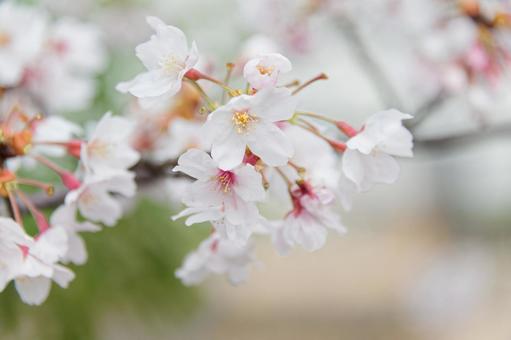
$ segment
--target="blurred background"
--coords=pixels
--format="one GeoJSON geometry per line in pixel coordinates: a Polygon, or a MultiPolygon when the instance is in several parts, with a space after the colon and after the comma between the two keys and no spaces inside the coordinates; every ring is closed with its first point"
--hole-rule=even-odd
{"type": "MultiPolygon", "coordinates": [[[[205,0],[42,0],[22,2],[44,7],[55,16],[75,16],[95,23],[102,31],[111,56],[108,69],[97,79],[99,88],[93,107],[82,112],[68,112],[65,117],[78,122],[100,117],[107,109],[121,114],[130,100],[114,91],[117,82],[128,79],[143,68],[134,55],[134,48],[150,35],[144,16],[157,15],[168,23],[179,27],[200,46],[201,64],[219,77],[225,73],[224,64],[252,53],[250,49],[270,45],[293,61],[292,78],[308,79],[323,71],[330,79],[306,89],[301,96],[301,107],[359,124],[371,113],[391,107],[413,114],[421,112],[428,115],[415,130],[419,141],[475,132],[478,136],[455,143],[417,143],[414,159],[403,161],[400,182],[357,196],[352,211],[343,215],[349,231],[343,238],[331,234],[325,247],[313,254],[297,249],[288,257],[280,257],[268,242],[261,240],[256,252],[262,265],[252,272],[248,283],[234,288],[222,277],[213,278],[197,288],[185,288],[173,275],[186,253],[194,249],[208,233],[207,227],[185,228],[181,222],[172,222],[168,217],[179,208],[160,188],[174,183],[155,183],[153,187],[143,189],[142,199],[127,203],[128,214],[119,225],[85,237],[90,254],[87,265],[73,268],[78,277],[67,290],[54,289],[45,305],[33,308],[22,304],[11,286],[0,297],[0,339],[216,339],[221,340],[280,339],[337,339],[448,340],[511,339],[511,134],[505,132],[495,135],[480,132],[511,122],[511,101],[508,73],[503,76],[498,87],[475,94],[469,86],[444,98],[435,76],[444,71],[417,61],[416,52],[432,21],[453,15],[457,1],[389,0],[261,0],[255,1],[205,0]],[[423,106],[433,103],[428,111],[423,106]]],[[[491,5],[510,6],[506,1],[487,1],[491,5]]]]}

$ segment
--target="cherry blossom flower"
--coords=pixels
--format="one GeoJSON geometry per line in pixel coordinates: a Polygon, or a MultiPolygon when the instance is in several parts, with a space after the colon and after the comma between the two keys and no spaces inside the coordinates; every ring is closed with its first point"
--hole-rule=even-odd
{"type": "Polygon", "coordinates": [[[188,207],[173,218],[175,219],[189,215],[185,223],[189,225],[207,221],[211,221],[222,235],[230,240],[243,243],[248,239],[255,224],[259,223],[261,219],[255,202],[262,201],[265,197],[265,192],[262,183],[262,176],[250,165],[243,165],[231,170],[221,170],[217,164],[206,152],[196,149],[191,149],[180,157],[174,171],[180,171],[196,179],[183,196],[183,201],[188,207]]]}
{"type": "Polygon", "coordinates": [[[206,150],[209,146],[203,137],[201,129],[202,123],[183,119],[176,119],[169,127],[167,131],[156,141],[154,149],[150,158],[157,162],[163,162],[167,160],[177,158],[187,150],[191,148],[206,150]]]}
{"type": "Polygon", "coordinates": [[[32,150],[33,152],[42,153],[54,157],[62,157],[66,155],[66,149],[57,143],[66,143],[83,132],[82,128],[78,125],[60,116],[50,116],[43,119],[37,123],[34,129],[34,133],[32,139],[35,145],[32,150]],[[52,142],[49,144],[46,142],[52,142]]]}
{"type": "Polygon", "coordinates": [[[81,159],[86,169],[96,174],[103,174],[113,171],[126,170],[138,162],[140,155],[129,145],[130,139],[135,127],[134,123],[126,118],[118,116],[113,116],[108,111],[98,123],[90,137],[88,143],[81,148],[81,159]]]}
{"type": "Polygon", "coordinates": [[[249,82],[251,87],[257,90],[269,87],[273,87],[276,86],[280,74],[290,72],[292,68],[291,63],[287,58],[277,53],[271,53],[267,54],[263,54],[247,62],[244,67],[243,74],[244,78],[249,82]]]}
{"type": "Polygon", "coordinates": [[[314,251],[320,249],[325,244],[327,235],[327,227],[342,234],[346,232],[346,228],[341,224],[339,215],[335,211],[335,194],[331,191],[324,187],[313,187],[307,181],[302,181],[297,189],[292,192],[293,205],[293,209],[283,221],[281,226],[274,231],[273,241],[280,254],[287,254],[292,246],[299,245],[308,251],[314,251]]]}
{"type": "Polygon", "coordinates": [[[23,252],[22,247],[30,247],[33,243],[33,239],[25,233],[22,227],[10,218],[0,217],[0,291],[3,291],[8,282],[12,280],[17,269],[22,261],[24,255],[23,252]]]}
{"type": "Polygon", "coordinates": [[[16,4],[12,1],[0,2],[0,62],[2,66],[0,69],[0,86],[13,86],[18,84],[23,79],[25,68],[37,55],[43,46],[46,29],[46,16],[42,13],[30,7],[16,4]]]}
{"type": "Polygon", "coordinates": [[[101,222],[108,226],[113,226],[122,215],[123,210],[121,204],[113,194],[118,194],[125,197],[131,197],[135,194],[136,186],[133,173],[125,171],[112,172],[112,171],[107,173],[86,176],[82,184],[79,188],[68,193],[65,200],[65,204],[76,204],[80,213],[89,220],[96,222],[101,222]]]}
{"type": "Polygon", "coordinates": [[[62,64],[57,60],[53,58],[42,58],[36,60],[26,67],[23,84],[24,89],[43,106],[40,108],[49,113],[58,113],[81,110],[90,104],[95,94],[95,80],[90,77],[71,72],[62,64]]]}
{"type": "Polygon", "coordinates": [[[356,184],[359,191],[365,191],[370,189],[374,183],[385,183],[390,184],[397,180],[399,173],[399,165],[392,156],[407,157],[412,157],[413,137],[411,133],[402,125],[402,120],[411,119],[411,115],[405,114],[395,110],[387,110],[375,114],[368,119],[364,125],[363,130],[347,141],[347,147],[342,159],[342,169],[345,176],[356,184]]]}
{"type": "Polygon", "coordinates": [[[142,62],[148,71],[139,75],[130,81],[118,84],[117,90],[124,93],[128,92],[137,97],[142,98],[151,98],[164,96],[169,97],[174,95],[180,90],[183,77],[198,61],[198,52],[195,42],[192,42],[192,46],[189,51],[187,40],[183,32],[175,27],[167,25],[159,19],[155,17],[147,17],[148,24],[155,30],[156,34],[152,35],[149,41],[137,46],[136,51],[137,56],[142,62]]]}
{"type": "Polygon", "coordinates": [[[220,168],[226,170],[231,169],[241,164],[247,147],[264,162],[271,166],[285,165],[293,153],[292,145],[281,130],[275,123],[281,121],[290,119],[293,115],[297,105],[296,98],[292,96],[289,90],[284,88],[266,88],[253,95],[242,95],[233,98],[225,105],[219,108],[210,114],[204,128],[212,140],[212,156],[219,164],[220,168]]]}
{"type": "Polygon", "coordinates": [[[176,276],[187,286],[199,284],[211,274],[226,274],[231,284],[237,285],[245,281],[248,276],[248,266],[256,261],[253,252],[253,244],[248,244],[244,246],[222,238],[215,233],[201,243],[196,251],[191,253],[186,257],[182,266],[176,272],[176,276]]]}
{"type": "Polygon", "coordinates": [[[107,58],[101,39],[101,33],[95,25],[88,23],[83,23],[73,18],[68,18],[59,19],[53,26],[49,35],[49,47],[53,57],[66,68],[75,72],[82,74],[95,74],[105,69],[107,58]]]}
{"type": "Polygon", "coordinates": [[[28,247],[14,275],[16,288],[23,302],[32,305],[39,305],[48,297],[51,287],[51,280],[55,281],[61,287],[66,288],[70,281],[74,279],[74,273],[65,267],[57,263],[66,252],[68,247],[66,233],[62,228],[51,228],[44,232],[37,238],[32,246],[28,247]]]}
{"type": "Polygon", "coordinates": [[[85,244],[82,238],[80,237],[79,232],[96,232],[100,230],[100,227],[88,221],[80,222],[76,219],[77,206],[73,204],[62,205],[53,212],[50,219],[51,226],[61,228],[66,231],[68,246],[66,253],[61,256],[61,261],[65,263],[70,262],[79,265],[81,265],[85,263],[87,259],[87,252],[85,244]]]}

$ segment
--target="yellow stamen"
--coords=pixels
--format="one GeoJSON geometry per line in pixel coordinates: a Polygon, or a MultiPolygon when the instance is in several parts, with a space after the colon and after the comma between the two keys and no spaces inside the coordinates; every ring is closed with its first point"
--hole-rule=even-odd
{"type": "Polygon", "coordinates": [[[168,56],[159,63],[162,68],[169,74],[175,74],[179,72],[184,69],[185,66],[183,62],[180,61],[173,56],[168,56]]]}
{"type": "Polygon", "coordinates": [[[251,124],[257,121],[257,117],[248,113],[248,112],[244,111],[238,112],[238,111],[233,114],[232,119],[232,120],[237,132],[240,134],[245,133],[249,130],[251,124]]]}
{"type": "Polygon", "coordinates": [[[260,64],[256,66],[256,67],[261,75],[266,75],[271,76],[274,70],[274,66],[268,66],[260,65],[260,64]]]}

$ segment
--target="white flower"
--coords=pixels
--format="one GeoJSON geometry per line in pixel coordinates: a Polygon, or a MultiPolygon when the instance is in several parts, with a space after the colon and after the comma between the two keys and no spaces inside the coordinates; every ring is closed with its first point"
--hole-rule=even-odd
{"type": "Polygon", "coordinates": [[[65,267],[58,264],[57,263],[67,251],[67,239],[65,231],[61,228],[56,227],[48,229],[39,236],[32,246],[28,247],[20,264],[15,274],[15,286],[23,302],[32,305],[39,305],[48,297],[51,286],[51,280],[55,281],[60,287],[66,288],[71,280],[74,279],[74,273],[65,267]]]}
{"type": "Polygon", "coordinates": [[[245,281],[248,276],[248,266],[256,260],[253,254],[253,245],[249,243],[245,246],[241,246],[231,241],[221,238],[218,234],[214,233],[200,244],[197,250],[186,257],[184,263],[176,272],[176,276],[186,285],[194,285],[198,284],[211,274],[226,274],[231,284],[236,285],[245,281]]]}
{"type": "Polygon", "coordinates": [[[250,165],[242,165],[232,170],[221,170],[216,163],[206,152],[196,149],[191,149],[180,157],[174,171],[180,171],[196,179],[184,195],[183,202],[189,207],[173,218],[175,219],[190,215],[186,221],[186,226],[207,221],[211,221],[222,235],[231,240],[243,243],[249,238],[254,226],[262,219],[254,202],[262,201],[265,197],[265,193],[262,183],[262,176],[250,165]]]}
{"type": "Polygon", "coordinates": [[[0,2],[0,63],[2,66],[0,69],[0,86],[8,87],[17,85],[21,81],[24,74],[25,68],[37,55],[40,51],[43,45],[46,27],[46,16],[42,13],[23,5],[16,4],[11,1],[0,2]]]}
{"type": "Polygon", "coordinates": [[[183,77],[198,61],[198,51],[194,41],[189,51],[187,40],[183,32],[175,27],[167,25],[159,19],[155,17],[147,17],[148,24],[155,30],[156,34],[152,35],[149,41],[137,46],[136,51],[137,56],[142,62],[148,71],[139,75],[130,81],[118,84],[117,90],[124,93],[128,92],[139,98],[167,96],[173,96],[180,90],[183,77]]]}
{"type": "Polygon", "coordinates": [[[304,181],[300,187],[292,192],[293,203],[294,207],[285,219],[281,227],[277,228],[273,237],[276,248],[282,254],[287,254],[290,248],[298,244],[308,251],[314,251],[319,249],[325,244],[327,235],[327,228],[333,229],[339,233],[346,233],[345,227],[341,224],[339,215],[335,211],[335,196],[333,192],[323,187],[316,188],[304,181]]]}
{"type": "Polygon", "coordinates": [[[207,149],[208,146],[201,133],[201,128],[202,124],[198,122],[182,119],[175,119],[170,125],[168,131],[157,140],[151,158],[157,162],[162,162],[179,157],[184,152],[190,148],[207,149]]]}
{"type": "Polygon", "coordinates": [[[269,87],[273,87],[276,86],[280,74],[290,72],[292,68],[290,61],[285,57],[277,53],[270,53],[268,54],[263,54],[255,58],[250,60],[245,64],[243,72],[244,78],[249,82],[251,87],[257,90],[269,87]]]}
{"type": "Polygon", "coordinates": [[[65,204],[76,204],[81,214],[88,219],[95,222],[101,222],[108,226],[113,226],[122,215],[123,211],[121,204],[113,194],[118,194],[127,197],[131,197],[135,194],[136,186],[133,173],[125,171],[111,172],[107,174],[86,176],[82,184],[79,188],[68,193],[65,200],[65,204]]]}
{"type": "Polygon", "coordinates": [[[37,145],[38,142],[62,142],[62,143],[70,141],[73,137],[82,133],[81,127],[59,116],[49,116],[36,124],[32,140],[36,144],[32,150],[39,153],[43,153],[53,157],[62,157],[66,155],[66,149],[59,145],[54,146],[52,145],[37,145]]]}
{"type": "Polygon", "coordinates": [[[133,122],[125,118],[117,116],[113,116],[108,111],[98,123],[90,137],[88,143],[81,148],[81,159],[86,169],[96,174],[101,174],[121,170],[126,170],[138,162],[140,155],[130,146],[131,136],[135,127],[133,122]]]}
{"type": "MultiPolygon", "coordinates": [[[[295,151],[291,160],[294,164],[304,168],[306,171],[307,179],[316,184],[321,184],[333,189],[337,186],[338,180],[338,158],[336,153],[326,141],[307,131],[302,128],[290,124],[283,129],[286,135],[293,145],[295,151]]],[[[292,179],[297,179],[296,170],[285,172],[292,179]]]]}
{"type": "Polygon", "coordinates": [[[297,105],[295,97],[291,95],[290,90],[283,88],[268,88],[259,91],[254,95],[242,95],[231,99],[226,105],[219,108],[210,114],[204,126],[205,132],[209,134],[212,139],[212,157],[219,163],[219,167],[223,169],[231,169],[239,165],[242,161],[247,147],[264,162],[271,166],[278,166],[286,164],[289,159],[293,154],[293,148],[290,142],[275,122],[287,120],[293,116],[297,105]]]}
{"type": "Polygon", "coordinates": [[[62,257],[61,259],[64,263],[71,262],[78,265],[84,264],[87,259],[87,251],[83,239],[80,237],[79,232],[95,232],[100,230],[100,227],[88,221],[80,222],[76,219],[77,206],[74,203],[69,205],[63,205],[56,209],[51,216],[50,220],[50,224],[54,227],[62,228],[67,234],[68,245],[66,253],[62,257]]]}
{"type": "Polygon", "coordinates": [[[4,290],[8,282],[14,278],[16,270],[17,270],[22,262],[24,254],[23,253],[22,247],[29,247],[33,245],[33,239],[25,233],[22,227],[10,218],[0,217],[0,292],[4,290]]]}
{"type": "Polygon", "coordinates": [[[69,111],[75,111],[83,109],[87,107],[93,99],[95,92],[95,81],[93,78],[76,74],[71,72],[62,64],[54,58],[44,58],[29,65],[25,72],[23,86],[36,98],[38,103],[42,104],[42,109],[51,113],[59,113],[69,111]]]}
{"type": "Polygon", "coordinates": [[[49,45],[54,55],[63,66],[73,71],[83,74],[96,73],[102,71],[106,65],[106,54],[101,39],[101,33],[95,25],[87,23],[82,23],[73,18],[62,18],[53,25],[49,38],[49,45]]]}
{"type": "Polygon", "coordinates": [[[342,169],[345,176],[356,184],[359,191],[365,191],[370,189],[374,183],[385,183],[389,184],[395,182],[399,175],[399,166],[396,160],[391,156],[409,157],[413,156],[412,150],[413,146],[413,135],[402,125],[402,120],[412,118],[412,116],[395,110],[387,110],[375,114],[367,120],[362,131],[347,141],[347,147],[342,159],[342,169]]]}

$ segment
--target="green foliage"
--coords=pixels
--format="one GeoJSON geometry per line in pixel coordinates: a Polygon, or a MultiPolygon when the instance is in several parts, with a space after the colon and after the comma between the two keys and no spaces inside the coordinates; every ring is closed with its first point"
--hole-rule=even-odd
{"type": "Polygon", "coordinates": [[[174,277],[174,272],[187,252],[194,248],[207,231],[199,232],[195,229],[188,229],[179,224],[173,224],[169,219],[170,212],[166,207],[148,200],[144,200],[114,228],[106,228],[98,233],[85,235],[89,256],[88,262],[83,266],[73,268],[77,276],[68,289],[62,289],[54,284],[48,300],[40,307],[27,306],[21,302],[12,284],[0,296],[0,339],[9,338],[63,340],[95,339],[98,321],[113,311],[135,311],[138,319],[150,321],[152,317],[164,314],[168,318],[178,322],[194,311],[200,302],[200,296],[197,290],[185,287],[174,277]]]}

